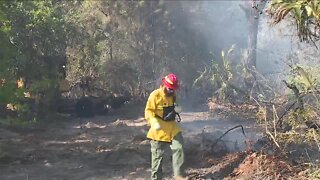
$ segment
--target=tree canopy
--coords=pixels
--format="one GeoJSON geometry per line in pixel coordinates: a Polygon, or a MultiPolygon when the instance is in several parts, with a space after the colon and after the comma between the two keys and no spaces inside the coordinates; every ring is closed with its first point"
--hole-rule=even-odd
{"type": "Polygon", "coordinates": [[[16,91],[6,91],[7,86],[13,87],[17,80],[21,78],[24,83],[21,91],[29,92],[39,109],[51,109],[59,93],[59,81],[67,79],[72,87],[82,84],[91,86],[84,91],[92,91],[77,96],[99,91],[105,94],[112,93],[124,93],[137,97],[144,97],[151,91],[161,75],[168,72],[173,71],[180,75],[184,84],[190,84],[198,74],[197,69],[204,66],[209,56],[209,52],[201,34],[188,29],[188,20],[185,15],[194,7],[183,8],[181,2],[147,1],[66,1],[46,0],[44,1],[4,1],[0,6],[0,20],[1,24],[0,34],[1,68],[0,77],[4,80],[1,88],[2,94],[12,93],[13,97],[16,91]]]}

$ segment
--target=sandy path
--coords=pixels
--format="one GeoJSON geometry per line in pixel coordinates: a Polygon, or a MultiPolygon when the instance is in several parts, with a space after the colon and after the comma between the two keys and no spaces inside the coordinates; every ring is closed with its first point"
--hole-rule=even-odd
{"type": "MultiPolygon", "coordinates": [[[[67,180],[71,179],[76,180],[125,179],[149,179],[150,173],[150,160],[149,143],[145,137],[148,127],[146,123],[141,117],[131,118],[125,118],[121,115],[114,114],[104,117],[97,117],[90,119],[75,119],[63,122],[59,121],[54,125],[39,128],[23,130],[10,130],[0,129],[0,147],[2,152],[0,155],[0,179],[7,180],[67,180]]],[[[237,120],[232,121],[220,120],[210,117],[209,112],[187,112],[182,114],[182,120],[181,124],[186,144],[186,155],[188,172],[193,172],[205,165],[200,157],[201,145],[203,138],[203,129],[210,134],[221,133],[236,125],[240,124],[244,125],[248,136],[252,139],[257,139],[256,130],[252,122],[248,122],[237,120]]],[[[244,148],[243,142],[244,140],[240,130],[235,130],[223,139],[229,142],[231,148],[236,141],[241,150],[244,148]]],[[[170,157],[167,157],[164,170],[167,179],[171,179],[171,168],[170,157]]]]}

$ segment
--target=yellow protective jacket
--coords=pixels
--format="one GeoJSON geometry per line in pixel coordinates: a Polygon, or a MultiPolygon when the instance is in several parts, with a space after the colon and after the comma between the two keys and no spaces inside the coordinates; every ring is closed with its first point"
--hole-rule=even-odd
{"type": "Polygon", "coordinates": [[[172,97],[168,97],[165,95],[164,88],[162,85],[160,88],[153,91],[150,95],[147,102],[145,110],[145,118],[152,127],[152,124],[158,122],[160,125],[160,130],[156,130],[152,128],[149,129],[147,136],[147,138],[158,141],[171,142],[174,136],[180,132],[181,132],[181,129],[177,122],[173,120],[174,121],[165,121],[160,118],[163,117],[164,109],[162,108],[172,106],[174,105],[174,98],[172,97]]]}

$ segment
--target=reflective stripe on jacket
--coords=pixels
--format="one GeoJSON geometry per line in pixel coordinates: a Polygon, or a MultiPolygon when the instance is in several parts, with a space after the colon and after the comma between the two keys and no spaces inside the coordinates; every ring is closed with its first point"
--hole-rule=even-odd
{"type": "Polygon", "coordinates": [[[168,97],[166,96],[164,91],[164,87],[161,86],[160,88],[153,91],[150,95],[147,102],[145,110],[145,118],[151,126],[153,122],[154,123],[158,122],[160,125],[160,130],[157,130],[150,128],[147,135],[147,138],[152,139],[158,141],[171,142],[174,136],[180,132],[181,132],[181,129],[176,121],[164,121],[159,117],[163,117],[163,109],[164,107],[173,106],[174,104],[174,98],[172,97],[168,97]]]}

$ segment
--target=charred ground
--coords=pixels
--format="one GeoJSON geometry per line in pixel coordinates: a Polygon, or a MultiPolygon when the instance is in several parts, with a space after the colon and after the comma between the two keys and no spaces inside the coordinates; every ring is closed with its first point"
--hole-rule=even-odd
{"type": "MultiPolygon", "coordinates": [[[[150,152],[149,142],[145,136],[148,126],[145,120],[140,116],[143,112],[143,107],[135,108],[129,104],[122,108],[109,112],[108,116],[96,116],[92,118],[78,118],[70,119],[61,117],[49,125],[25,128],[1,128],[0,148],[2,153],[0,157],[1,172],[0,179],[12,180],[17,179],[59,179],[149,179],[150,171],[150,152]]],[[[273,154],[267,155],[261,149],[257,152],[252,151],[253,144],[246,146],[245,141],[249,139],[254,143],[262,137],[259,131],[260,127],[252,121],[234,118],[222,119],[218,116],[213,116],[209,111],[183,112],[181,125],[184,129],[183,134],[185,138],[186,150],[186,166],[189,179],[264,179],[268,178],[277,179],[300,177],[305,177],[302,167],[296,167],[286,158],[273,154]],[[241,123],[245,128],[247,138],[242,135],[241,130],[230,131],[214,148],[211,147],[214,140],[227,130],[241,123]]],[[[170,156],[166,156],[164,170],[166,179],[172,179],[170,156]]]]}

